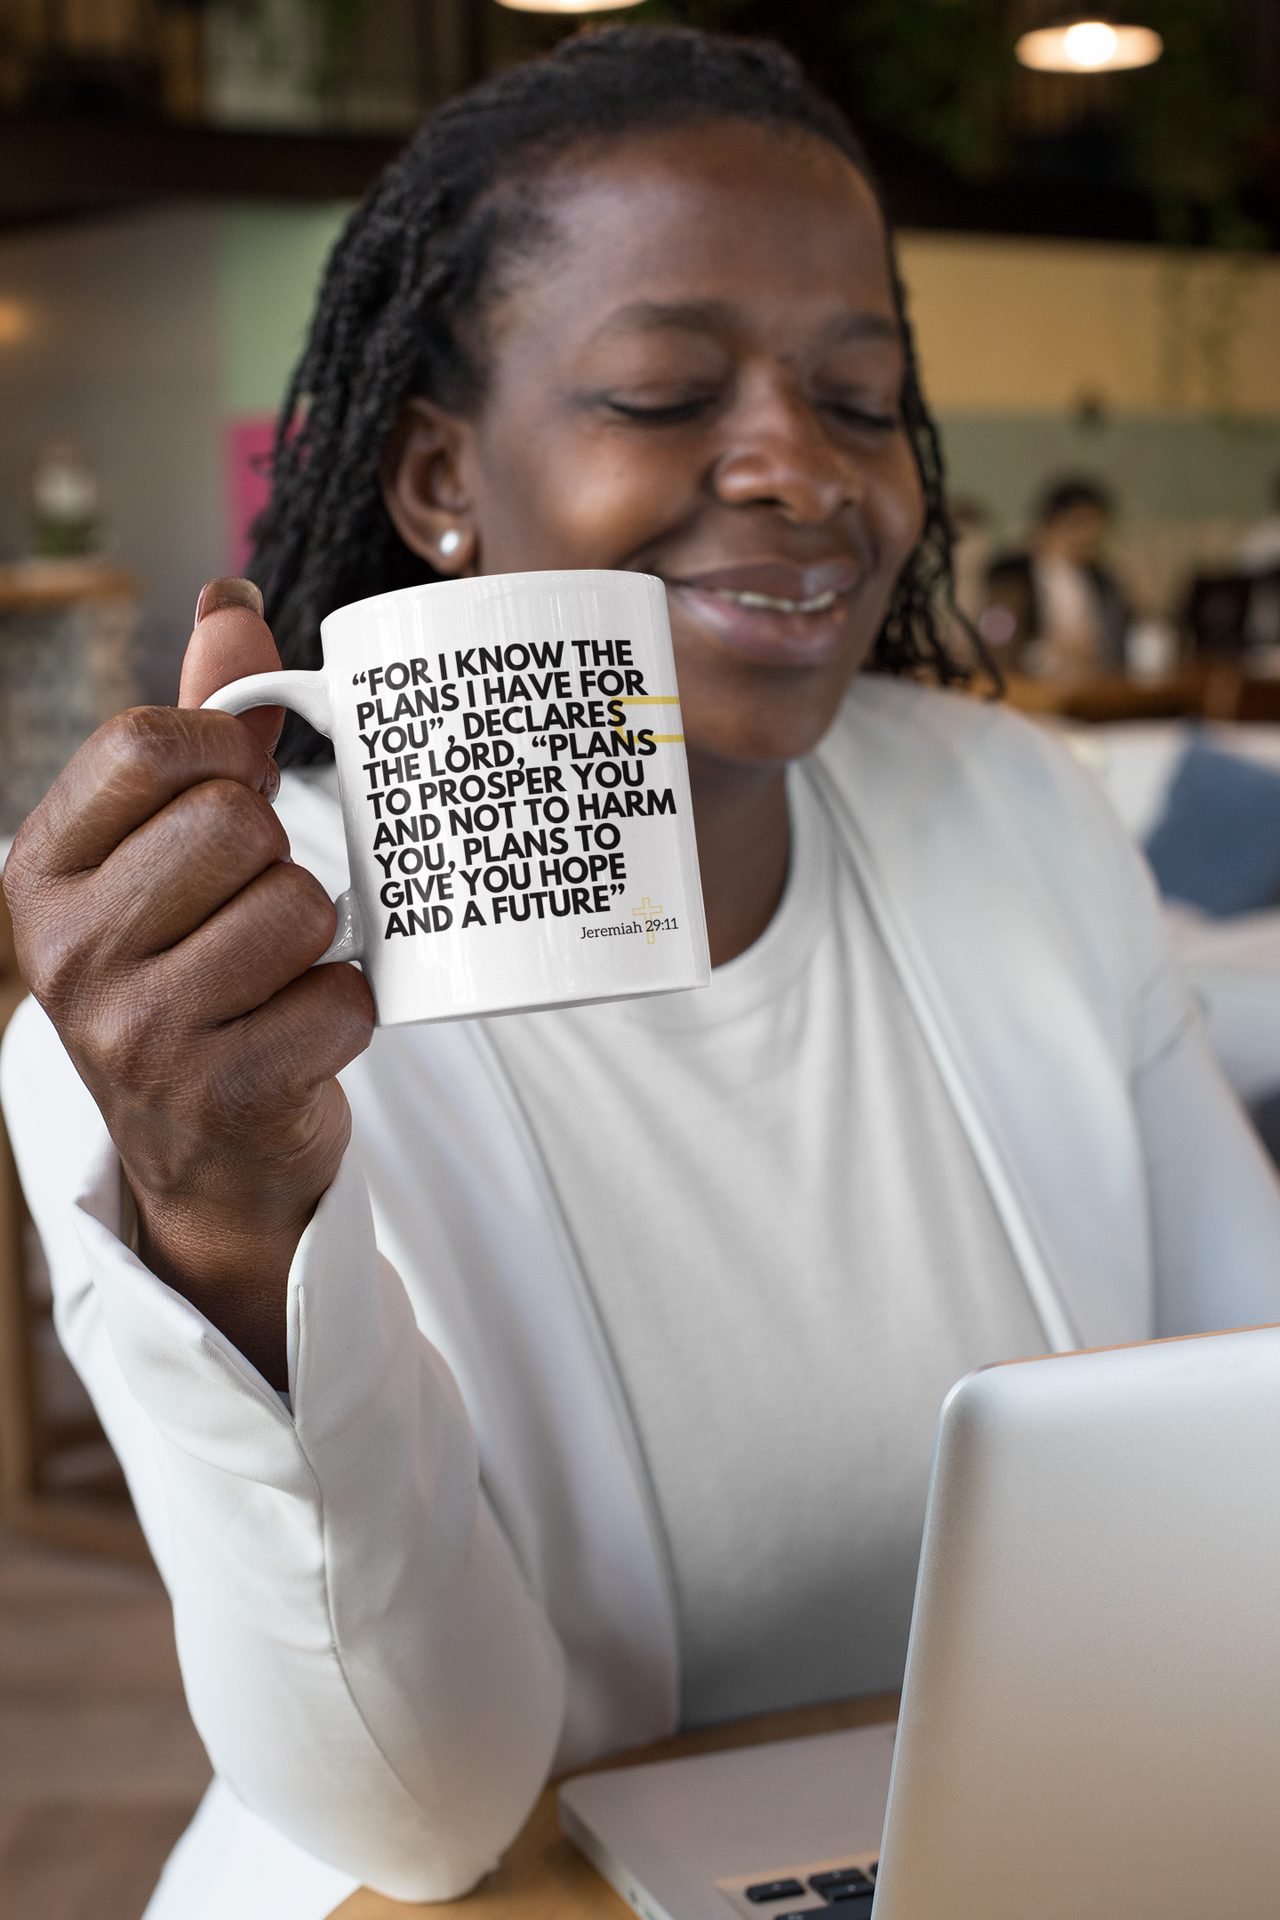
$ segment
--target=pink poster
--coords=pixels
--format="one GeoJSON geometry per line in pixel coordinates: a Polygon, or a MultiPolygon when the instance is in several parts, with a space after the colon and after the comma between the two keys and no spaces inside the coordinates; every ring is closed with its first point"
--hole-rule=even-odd
{"type": "Polygon", "coordinates": [[[224,431],[224,463],[230,571],[235,575],[243,575],[251,550],[250,529],[255,518],[267,503],[270,491],[270,462],[275,432],[275,414],[253,414],[235,417],[227,422],[224,431]]]}

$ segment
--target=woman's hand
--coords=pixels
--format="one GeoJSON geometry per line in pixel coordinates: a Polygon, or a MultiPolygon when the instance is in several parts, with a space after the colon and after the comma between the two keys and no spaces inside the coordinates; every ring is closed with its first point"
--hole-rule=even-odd
{"type": "Polygon", "coordinates": [[[281,709],[260,709],[241,718],[197,710],[202,699],[234,678],[280,665],[256,592],[247,582],[218,581],[203,592],[184,666],[179,709],[137,708],[106,724],[85,744],[18,835],[5,874],[22,973],[53,1021],[107,1123],[138,1206],[141,1256],[154,1272],[193,1301],[276,1386],[287,1385],[284,1307],[288,1270],[301,1233],[337,1169],[349,1137],[350,1113],[334,1075],[369,1043],[375,1010],[364,977],[350,965],[313,966],[335,934],[334,908],[314,877],[289,862],[288,840],[270,805],[279,781],[270,752],[280,731],[281,709]]]}

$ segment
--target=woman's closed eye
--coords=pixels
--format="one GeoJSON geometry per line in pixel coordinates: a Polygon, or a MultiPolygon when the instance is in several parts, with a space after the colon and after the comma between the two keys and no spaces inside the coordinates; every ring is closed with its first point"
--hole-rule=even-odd
{"type": "Polygon", "coordinates": [[[822,396],[816,403],[821,410],[833,416],[839,421],[858,430],[883,435],[895,432],[902,427],[901,411],[895,406],[889,407],[882,402],[851,395],[822,396]]]}
{"type": "MultiPolygon", "coordinates": [[[[613,417],[651,427],[685,424],[702,418],[716,406],[722,397],[719,391],[703,391],[680,395],[613,393],[602,397],[603,406],[613,417]]],[[[901,416],[897,409],[856,397],[821,397],[814,402],[816,409],[827,414],[845,426],[878,435],[891,434],[901,428],[901,416]]]]}
{"type": "Polygon", "coordinates": [[[602,396],[603,406],[615,417],[649,426],[661,426],[687,423],[702,417],[715,406],[720,397],[719,391],[704,388],[694,391],[675,392],[658,390],[612,393],[602,396]]]}

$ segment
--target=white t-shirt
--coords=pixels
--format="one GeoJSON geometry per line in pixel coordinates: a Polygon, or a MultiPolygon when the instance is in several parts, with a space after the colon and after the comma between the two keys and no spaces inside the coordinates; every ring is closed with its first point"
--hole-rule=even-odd
{"type": "Polygon", "coordinates": [[[946,1390],[975,1365],[1046,1351],[1044,1335],[962,1128],[867,909],[849,853],[841,847],[808,773],[791,771],[792,864],[782,904],[764,935],[698,993],[494,1020],[488,1026],[550,1173],[627,1393],[666,1537],[679,1624],[684,1724],[712,1723],[789,1703],[866,1693],[901,1684],[936,1419],[946,1390]]]}
{"type": "Polygon", "coordinates": [[[1097,588],[1088,570],[1058,555],[1042,555],[1034,561],[1034,579],[1040,617],[1040,637],[1048,642],[1066,641],[1093,655],[1101,655],[1102,629],[1097,588]]]}
{"type": "Polygon", "coordinates": [[[1264,573],[1280,566],[1280,512],[1257,523],[1243,534],[1236,551],[1235,563],[1243,572],[1264,573]]]}

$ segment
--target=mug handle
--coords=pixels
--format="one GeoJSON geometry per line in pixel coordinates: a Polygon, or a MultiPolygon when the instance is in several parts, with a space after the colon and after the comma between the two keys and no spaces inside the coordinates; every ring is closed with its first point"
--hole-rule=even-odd
{"type": "MultiPolygon", "coordinates": [[[[205,708],[237,715],[256,707],[282,705],[297,713],[328,738],[332,738],[332,709],[325,671],[282,670],[243,677],[223,687],[201,704],[205,708]]],[[[338,923],[334,940],[315,965],[362,959],[364,943],[358,900],[354,888],[347,888],[335,902],[338,923]]]]}

